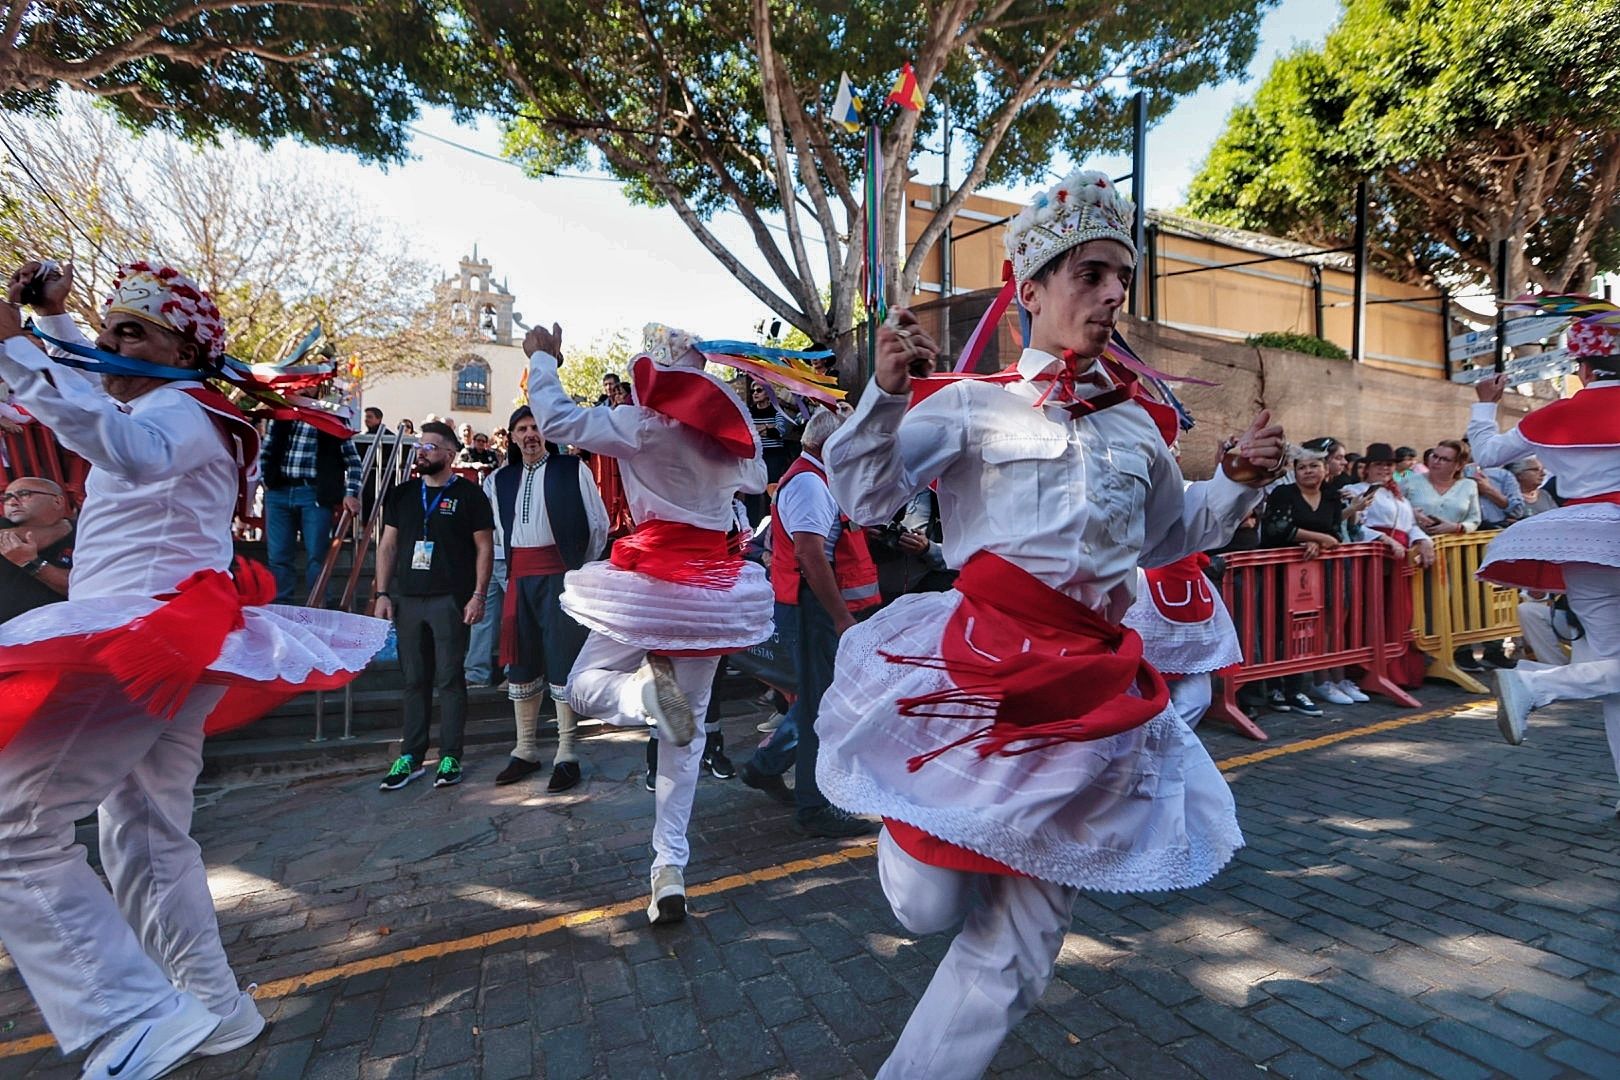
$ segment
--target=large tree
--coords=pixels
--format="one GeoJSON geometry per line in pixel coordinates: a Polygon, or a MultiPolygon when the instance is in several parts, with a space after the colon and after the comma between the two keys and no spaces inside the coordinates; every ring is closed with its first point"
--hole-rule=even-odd
{"type": "Polygon", "coordinates": [[[839,75],[846,71],[883,132],[884,184],[879,196],[891,299],[912,293],[924,258],[968,195],[983,184],[1044,180],[1055,155],[1081,160],[1128,145],[1130,94],[1145,88],[1156,119],[1178,96],[1241,71],[1253,53],[1260,13],[1272,0],[869,0],[713,0],[684,4],[631,0],[554,0],[539,6],[488,0],[460,0],[468,62],[457,66],[509,120],[507,152],[536,176],[567,166],[599,166],[625,181],[633,200],[670,207],[719,262],[763,303],[814,339],[850,347],[861,258],[861,138],[835,126],[828,115],[839,75]],[[947,108],[965,169],[957,172],[941,212],[906,253],[898,251],[898,226],[909,163],[947,108]],[[757,273],[715,234],[710,221],[718,211],[736,212],[747,225],[767,272],[757,273]],[[882,103],[896,73],[909,59],[927,104],[919,113],[882,103]]]}
{"type": "Polygon", "coordinates": [[[93,327],[118,262],[155,255],[193,274],[220,304],[234,356],[267,362],[316,320],[343,354],[357,354],[370,375],[444,367],[458,350],[442,306],[433,295],[434,270],[389,224],[342,185],[274,161],[259,149],[238,143],[198,149],[164,136],[135,137],[119,129],[112,116],[73,100],[50,122],[0,114],[0,135],[30,163],[27,171],[0,157],[0,274],[33,257],[72,259],[78,284],[76,314],[93,327]]]}
{"type": "Polygon", "coordinates": [[[0,4],[0,108],[50,114],[63,88],[98,96],[135,128],[162,128],[194,140],[229,131],[266,143],[283,136],[355,150],[368,159],[403,159],[420,91],[442,88],[447,51],[440,46],[454,24],[439,21],[442,4],[392,0],[12,0],[0,4]]]}
{"type": "Polygon", "coordinates": [[[1509,289],[1580,290],[1595,273],[1620,266],[1620,0],[1350,0],[1341,21],[1319,49],[1303,49],[1278,61],[1251,102],[1236,109],[1189,192],[1188,210],[1200,218],[1329,245],[1346,244],[1351,236],[1355,183],[1367,176],[1372,197],[1371,238],[1378,267],[1397,278],[1419,284],[1491,281],[1498,240],[1509,241],[1509,289]]]}

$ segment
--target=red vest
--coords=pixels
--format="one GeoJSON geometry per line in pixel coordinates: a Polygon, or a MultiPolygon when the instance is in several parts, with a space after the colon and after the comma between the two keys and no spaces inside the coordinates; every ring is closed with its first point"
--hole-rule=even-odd
{"type": "MultiPolygon", "coordinates": [[[[864,530],[852,524],[846,516],[840,515],[841,530],[832,561],[835,579],[844,600],[852,614],[881,604],[876,566],[870,554],[864,530]]],[[[780,514],[774,512],[771,527],[773,555],[770,570],[775,599],[781,603],[797,606],[802,575],[794,551],[794,540],[782,524],[780,514]]],[[[801,455],[784,473],[777,486],[778,494],[796,475],[812,472],[825,486],[826,478],[824,471],[801,455]]]]}

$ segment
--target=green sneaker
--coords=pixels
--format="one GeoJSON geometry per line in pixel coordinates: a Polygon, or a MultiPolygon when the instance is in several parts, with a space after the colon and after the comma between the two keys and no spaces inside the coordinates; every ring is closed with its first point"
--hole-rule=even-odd
{"type": "Polygon", "coordinates": [[[398,757],[379,786],[379,790],[390,791],[402,788],[410,782],[424,774],[424,767],[415,761],[412,755],[406,754],[398,757]]]}
{"type": "Polygon", "coordinates": [[[439,763],[433,784],[437,788],[459,784],[462,779],[462,770],[456,757],[448,755],[442,755],[439,763]]]}

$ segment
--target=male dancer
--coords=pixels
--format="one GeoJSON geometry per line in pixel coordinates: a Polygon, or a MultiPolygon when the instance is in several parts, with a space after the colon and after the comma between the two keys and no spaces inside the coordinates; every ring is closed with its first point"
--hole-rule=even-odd
{"type": "Polygon", "coordinates": [[[558,382],[561,329],[537,327],[524,339],[529,361],[528,399],[543,432],[557,442],[617,458],[636,532],[616,542],[610,559],[568,573],[561,607],[592,631],[569,678],[570,703],[576,711],[622,725],[656,725],[659,732],[649,920],[656,924],[685,918],[684,868],[690,855],[686,836],[704,744],[693,718],[705,714],[719,655],[761,642],[771,631],[772,590],[762,569],[743,560],[728,535],[733,526],[732,494],[763,492],[767,479],[758,438],[745,406],[723,381],[707,374],[693,335],[654,324],[646,330],[646,351],[632,362],[633,404],[612,408],[579,408],[558,382]]]}
{"type": "Polygon", "coordinates": [[[1572,663],[1565,665],[1522,664],[1497,671],[1499,727],[1510,744],[1523,742],[1530,712],[1558,700],[1601,700],[1611,757],[1620,773],[1620,329],[1604,324],[1616,318],[1612,304],[1609,311],[1575,323],[1566,334],[1568,350],[1579,360],[1582,391],[1536,410],[1505,434],[1497,431],[1496,407],[1507,385],[1507,376],[1498,375],[1479,383],[1467,438],[1477,464],[1492,468],[1535,455],[1556,478],[1561,507],[1518,521],[1493,539],[1477,575],[1488,582],[1543,592],[1563,591],[1583,633],[1572,644],[1572,663]]]}
{"type": "Polygon", "coordinates": [[[568,701],[567,680],[588,632],[560,607],[565,573],[599,556],[606,543],[609,515],[593,478],[578,456],[559,453],[548,448],[530,407],[524,404],[513,413],[508,426],[516,460],[498,469],[485,480],[485,491],[494,507],[508,571],[508,583],[501,615],[500,660],[508,674],[508,695],[515,705],[516,743],[507,766],[496,776],[496,785],[511,784],[540,769],[539,714],[548,684],[557,710],[558,741],[547,791],[555,793],[574,787],[582,777],[574,747],[578,719],[568,701]]]}
{"type": "Polygon", "coordinates": [[[1014,219],[1006,238],[1018,300],[1031,319],[1029,346],[1003,381],[957,380],[907,411],[914,376],[928,371],[936,350],[907,312],[880,335],[875,375],[853,417],[826,445],[831,486],[841,506],[857,523],[882,523],[919,488],[935,483],[945,523],[946,562],[962,571],[952,592],[906,596],[843,635],[834,683],[822,701],[819,782],[829,799],[853,813],[884,815],[878,873],[898,919],[913,933],[960,930],[879,1076],[938,1080],[981,1075],[1011,1027],[1036,1003],[1050,978],[1078,888],[1131,891],[1192,887],[1209,879],[1242,843],[1229,790],[1199,741],[1171,710],[1164,679],[1142,660],[1140,638],[1118,624],[1132,600],[1138,563],[1155,566],[1222,543],[1260,498],[1259,485],[1282,464],[1282,433],[1263,412],[1223,461],[1221,475],[1186,488],[1162,429],[1122,368],[1101,362],[1134,273],[1133,208],[1102,174],[1076,172],[1014,219]]]}
{"type": "MultiPolygon", "coordinates": [[[[256,434],[239,411],[201,380],[219,369],[226,337],[216,307],[196,283],[170,268],[138,262],[121,267],[92,350],[65,313],[72,273],[45,277],[35,323],[74,359],[102,371],[99,381],[54,363],[24,333],[16,306],[0,302],[0,375],[32,415],[90,464],[67,601],[34,609],[0,627],[0,934],[61,1048],[69,1053],[94,1043],[84,1077],[159,1077],[190,1056],[222,1054],[256,1039],[265,1023],[227,963],[198,845],[188,836],[204,732],[247,720],[305,688],[335,689],[354,676],[385,641],[386,623],[345,613],[267,606],[275,585],[264,568],[241,563],[232,581],[231,518],[257,459],[256,434]],[[103,888],[75,837],[75,822],[99,810],[100,860],[112,889],[103,888]]],[[[13,300],[42,273],[30,263],[11,278],[13,300]]]]}

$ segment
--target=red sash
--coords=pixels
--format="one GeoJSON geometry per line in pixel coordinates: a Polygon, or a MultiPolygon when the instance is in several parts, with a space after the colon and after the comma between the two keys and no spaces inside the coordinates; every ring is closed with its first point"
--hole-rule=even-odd
{"type": "Polygon", "coordinates": [[[564,573],[568,570],[557,546],[526,548],[515,547],[511,549],[507,568],[508,586],[504,594],[500,620],[499,661],[502,666],[508,666],[515,661],[518,597],[514,585],[523,578],[564,573]]]}
{"type": "Polygon", "coordinates": [[[639,524],[633,533],[615,543],[609,560],[614,566],[668,582],[721,591],[730,589],[737,581],[743,566],[739,543],[727,533],[672,521],[652,520],[639,524]]]}
{"type": "Polygon", "coordinates": [[[1620,505],[1620,491],[1581,497],[1565,497],[1560,500],[1565,505],[1581,505],[1605,503],[1609,504],[1620,505]]]}
{"type": "Polygon", "coordinates": [[[1520,435],[1533,444],[1543,446],[1578,447],[1620,446],[1620,385],[1605,383],[1584,388],[1572,397],[1550,403],[1524,417],[1517,426],[1520,435]]]}

